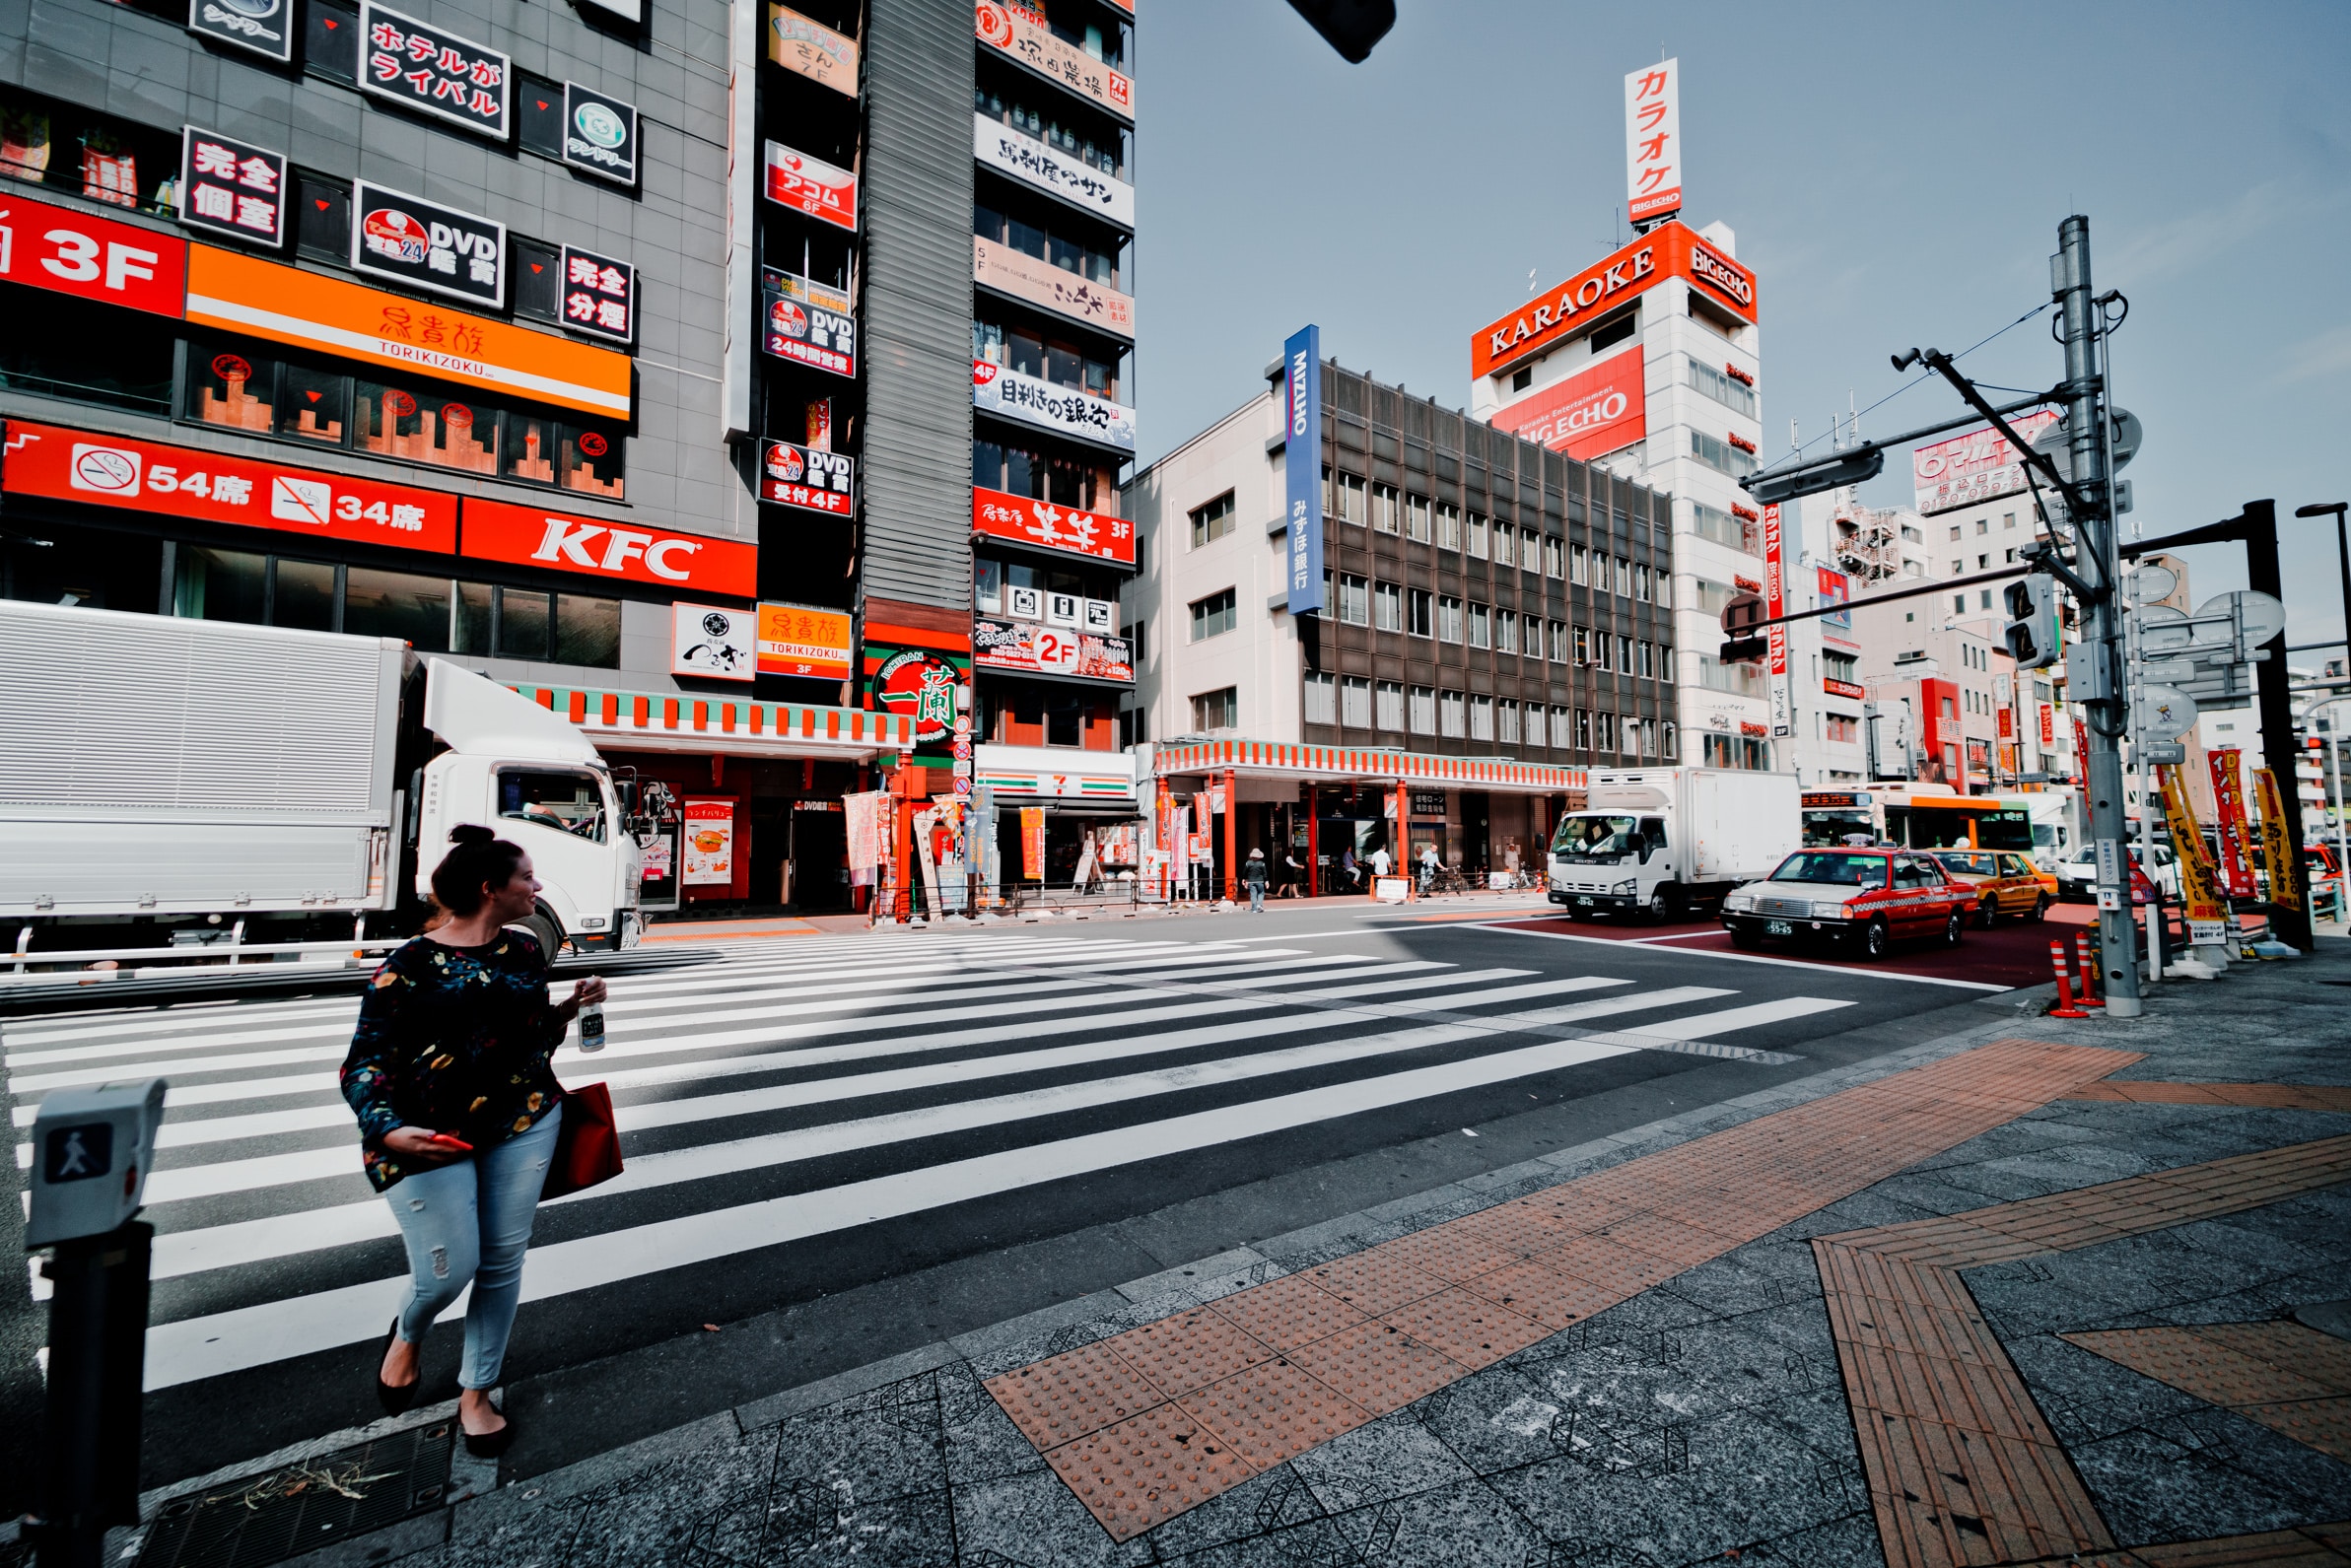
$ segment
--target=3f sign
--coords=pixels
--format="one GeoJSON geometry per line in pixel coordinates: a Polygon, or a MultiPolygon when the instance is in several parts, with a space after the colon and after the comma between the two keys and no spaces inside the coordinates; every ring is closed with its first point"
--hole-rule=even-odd
{"type": "MultiPolygon", "coordinates": [[[[132,280],[151,281],[160,258],[157,252],[110,241],[103,245],[97,240],[73,230],[48,230],[44,236],[56,248],[56,255],[42,259],[42,266],[58,278],[73,282],[88,282],[100,277],[102,249],[104,256],[104,288],[119,292],[132,280]]],[[[0,255],[0,273],[8,270],[8,257],[0,255]]]]}

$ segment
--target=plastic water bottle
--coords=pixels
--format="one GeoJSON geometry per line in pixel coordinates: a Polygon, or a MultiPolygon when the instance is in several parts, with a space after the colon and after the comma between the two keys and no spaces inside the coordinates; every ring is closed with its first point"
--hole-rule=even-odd
{"type": "Polygon", "coordinates": [[[603,1005],[600,1001],[584,1005],[579,1014],[580,1036],[580,1049],[585,1055],[599,1052],[605,1047],[605,1026],[603,1005]]]}

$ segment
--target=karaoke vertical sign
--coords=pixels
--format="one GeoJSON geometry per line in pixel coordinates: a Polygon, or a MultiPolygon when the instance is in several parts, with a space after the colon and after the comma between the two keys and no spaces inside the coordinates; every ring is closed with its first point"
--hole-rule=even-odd
{"type": "Polygon", "coordinates": [[[1764,612],[1768,625],[1767,636],[1771,733],[1777,738],[1792,734],[1792,699],[1786,626],[1777,623],[1786,612],[1785,576],[1781,507],[1769,504],[1762,510],[1764,552],[1764,612]]]}
{"type": "Polygon", "coordinates": [[[1288,338],[1284,351],[1285,513],[1287,525],[1287,608],[1292,615],[1319,614],[1322,603],[1323,517],[1319,455],[1322,418],[1322,399],[1318,327],[1310,324],[1288,338]]]}

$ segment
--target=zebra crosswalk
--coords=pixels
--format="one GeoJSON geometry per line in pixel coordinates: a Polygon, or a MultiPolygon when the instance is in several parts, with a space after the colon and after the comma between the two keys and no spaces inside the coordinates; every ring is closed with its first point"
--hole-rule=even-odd
{"type": "MultiPolygon", "coordinates": [[[[555,1066],[567,1083],[605,1082],[613,1093],[628,1168],[616,1181],[548,1204],[524,1272],[524,1302],[568,1297],[967,1202],[1408,1107],[1650,1050],[1750,1056],[1739,1035],[1850,1005],[1811,994],[1749,1001],[1718,986],[1641,986],[1618,976],[1331,952],[1265,943],[945,932],[731,946],[721,958],[613,981],[604,1053],[559,1052],[555,1066]]],[[[61,1015],[0,1024],[0,1052],[23,1169],[40,1097],[69,1086],[160,1074],[171,1082],[146,1215],[158,1226],[146,1379],[151,1390],[218,1377],[375,1338],[405,1288],[393,1212],[360,1177],[354,1127],[335,1081],[357,1009],[354,998],[61,1015]]]]}

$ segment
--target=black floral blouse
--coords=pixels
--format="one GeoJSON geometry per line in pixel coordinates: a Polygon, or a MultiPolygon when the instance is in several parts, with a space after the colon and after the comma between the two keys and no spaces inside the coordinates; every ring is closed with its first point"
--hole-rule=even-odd
{"type": "Polygon", "coordinates": [[[565,1023],[547,996],[547,962],[533,936],[510,928],[482,947],[453,947],[420,936],[392,952],[375,976],[363,1001],[355,1035],[340,1074],[341,1088],[363,1130],[365,1172],[377,1191],[387,1190],[411,1171],[381,1140],[403,1125],[448,1132],[482,1149],[527,1130],[563,1097],[548,1060],[565,1036],[565,1023]]]}

